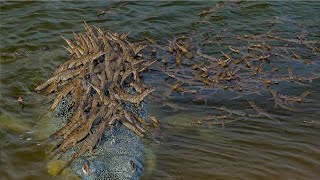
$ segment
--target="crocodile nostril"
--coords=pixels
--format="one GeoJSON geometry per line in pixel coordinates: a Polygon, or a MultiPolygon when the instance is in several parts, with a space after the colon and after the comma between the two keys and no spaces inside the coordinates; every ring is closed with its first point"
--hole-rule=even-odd
{"type": "Polygon", "coordinates": [[[82,171],[85,172],[83,173],[87,175],[89,173],[90,163],[87,161],[86,161],[83,166],[82,169],[82,171]]]}
{"type": "Polygon", "coordinates": [[[136,163],[135,165],[134,161],[130,160],[130,167],[132,171],[132,173],[135,172],[136,168],[136,163]]]}

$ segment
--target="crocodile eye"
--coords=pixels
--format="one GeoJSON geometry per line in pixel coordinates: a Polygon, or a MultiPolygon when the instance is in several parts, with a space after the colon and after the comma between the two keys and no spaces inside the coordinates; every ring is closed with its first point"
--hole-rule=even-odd
{"type": "Polygon", "coordinates": [[[135,173],[136,165],[134,162],[134,161],[130,160],[130,167],[133,173],[134,171],[135,173]]]}
{"type": "Polygon", "coordinates": [[[89,173],[90,163],[87,161],[86,161],[83,166],[82,169],[82,171],[85,172],[83,173],[87,175],[89,173]]]}

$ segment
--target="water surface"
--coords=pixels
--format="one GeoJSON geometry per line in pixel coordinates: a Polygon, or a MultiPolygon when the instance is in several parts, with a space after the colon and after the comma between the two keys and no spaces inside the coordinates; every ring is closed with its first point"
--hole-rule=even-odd
{"type": "MultiPolygon", "coordinates": [[[[50,103],[46,97],[34,93],[32,89],[51,76],[55,68],[67,59],[67,52],[62,48],[65,44],[60,36],[71,37],[73,32],[83,31],[82,22],[85,21],[92,25],[110,29],[119,33],[131,31],[130,41],[140,41],[147,37],[154,38],[160,43],[165,43],[178,33],[192,32],[206,30],[218,33],[225,29],[229,29],[240,34],[266,32],[268,27],[268,21],[282,16],[288,24],[278,26],[280,31],[292,34],[305,30],[310,34],[312,39],[320,40],[320,3],[316,1],[287,1],[227,3],[223,7],[216,9],[215,17],[207,22],[199,17],[200,12],[222,2],[187,1],[131,2],[111,1],[113,2],[71,1],[64,2],[56,1],[45,2],[35,1],[22,2],[16,1],[1,1],[1,40],[0,51],[6,54],[1,56],[0,119],[0,175],[1,179],[38,179],[51,178],[46,172],[46,162],[44,158],[44,146],[35,139],[34,128],[36,123],[47,110],[50,103]],[[25,98],[25,106],[22,111],[17,101],[20,96],[25,98]],[[107,14],[98,17],[96,12],[101,9],[108,9],[107,14]],[[298,22],[303,28],[296,26],[298,22]]],[[[195,106],[191,100],[178,100],[173,102],[181,108],[176,110],[161,107],[155,103],[151,103],[153,112],[165,124],[162,128],[161,139],[161,144],[153,143],[148,144],[153,154],[151,166],[147,167],[144,179],[307,179],[317,179],[320,175],[320,157],[319,124],[305,125],[303,121],[314,121],[319,122],[320,96],[320,83],[319,78],[308,87],[294,86],[285,88],[285,93],[294,93],[306,89],[315,92],[309,97],[310,103],[298,104],[299,112],[288,112],[277,110],[286,117],[279,122],[261,118],[232,123],[223,128],[219,127],[191,126],[190,122],[202,116],[203,111],[210,111],[210,106],[226,105],[227,94],[209,96],[207,105],[195,106]]],[[[236,107],[246,107],[246,102],[240,101],[230,105],[236,107]]],[[[259,102],[272,108],[273,103],[264,99],[259,102]]],[[[154,82],[150,82],[161,90],[162,86],[154,82]]],[[[315,66],[312,70],[319,73],[319,66],[315,66]]]]}

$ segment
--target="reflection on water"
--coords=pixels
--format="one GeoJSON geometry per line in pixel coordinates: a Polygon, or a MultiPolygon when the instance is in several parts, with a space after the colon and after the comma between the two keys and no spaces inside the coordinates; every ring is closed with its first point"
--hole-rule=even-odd
{"type": "MultiPolygon", "coordinates": [[[[0,140],[1,144],[0,151],[0,177],[7,179],[36,179],[51,178],[46,174],[43,145],[37,141],[33,132],[36,122],[48,110],[49,100],[31,91],[34,87],[50,77],[55,68],[66,59],[67,53],[61,46],[65,44],[58,35],[71,36],[73,31],[82,31],[82,21],[119,32],[131,31],[131,41],[139,41],[147,37],[156,39],[159,43],[166,43],[175,34],[209,29],[213,32],[239,32],[239,34],[266,32],[266,28],[273,25],[279,31],[293,33],[298,30],[310,35],[317,41],[320,37],[320,2],[238,2],[234,3],[204,2],[113,2],[109,3],[97,2],[5,2],[1,1],[1,51],[0,140]],[[22,111],[17,101],[18,97],[24,97],[25,107],[22,111]],[[97,16],[98,10],[106,12],[97,16]],[[297,23],[304,28],[296,29],[297,23]],[[212,14],[208,17],[204,16],[208,12],[212,14]]],[[[178,96],[171,102],[175,107],[170,106],[162,107],[152,102],[152,111],[163,123],[160,144],[152,143],[148,144],[153,158],[152,166],[148,167],[144,179],[226,179],[230,178],[253,179],[263,178],[268,179],[315,179],[319,176],[320,156],[318,136],[320,127],[318,120],[320,106],[319,79],[313,82],[311,86],[285,89],[286,93],[294,93],[302,89],[307,89],[312,92],[309,103],[297,105],[301,111],[289,113],[279,111],[286,117],[279,122],[261,118],[232,123],[223,128],[219,126],[210,127],[190,125],[192,121],[199,119],[204,111],[209,111],[211,106],[226,105],[227,94],[222,95],[212,94],[207,99],[207,105],[195,105],[190,101],[178,96]]],[[[272,107],[272,101],[262,100],[258,103],[272,107]]],[[[246,107],[245,102],[240,101],[231,106],[238,107],[246,107]]],[[[151,78],[153,84],[161,89],[155,80],[151,78]]]]}

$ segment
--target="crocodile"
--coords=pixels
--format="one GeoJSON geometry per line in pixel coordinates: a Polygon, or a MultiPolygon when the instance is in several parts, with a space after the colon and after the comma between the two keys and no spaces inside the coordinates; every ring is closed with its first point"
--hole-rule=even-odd
{"type": "MultiPolygon", "coordinates": [[[[68,167],[60,176],[72,177],[75,175],[81,179],[87,180],[100,179],[128,179],[133,180],[140,179],[144,172],[144,166],[149,165],[148,161],[150,157],[145,157],[149,150],[144,146],[143,141],[140,136],[126,127],[121,122],[117,122],[110,125],[110,130],[106,131],[101,131],[103,124],[95,125],[92,131],[102,133],[101,139],[93,133],[90,140],[90,137],[82,143],[79,149],[74,148],[64,153],[61,158],[62,162],[61,166],[65,166],[69,162],[68,167]],[[98,142],[94,149],[91,147],[95,147],[89,143],[94,143],[98,142]]],[[[38,123],[38,128],[44,137],[48,137],[51,133],[55,132],[65,124],[67,123],[68,118],[72,116],[71,112],[73,104],[70,96],[66,96],[59,104],[53,112],[48,112],[38,123]]],[[[142,109],[138,109],[133,103],[126,103],[126,109],[131,112],[133,112],[149,125],[152,125],[153,121],[152,116],[148,118],[148,106],[146,102],[141,104],[142,109]]],[[[58,161],[49,159],[48,168],[49,174],[56,175],[57,172],[50,172],[53,165],[49,164],[58,161]]],[[[56,145],[57,141],[51,141],[48,144],[48,150],[52,146],[56,145]]]]}
{"type": "Polygon", "coordinates": [[[159,126],[159,122],[154,115],[149,114],[145,100],[147,96],[155,90],[146,86],[141,78],[141,73],[154,63],[136,55],[146,46],[129,43],[126,39],[129,33],[120,35],[110,31],[90,26],[84,22],[85,33],[74,34],[74,39],[63,38],[69,46],[64,48],[70,52],[70,59],[58,67],[53,76],[34,89],[40,93],[44,90],[49,94],[53,93],[57,94],[50,108],[53,112],[54,120],[47,120],[38,124],[47,124],[46,133],[51,135],[45,140],[54,147],[47,153],[51,163],[62,162],[61,166],[54,172],[50,171],[52,175],[58,175],[69,169],[77,174],[83,179],[139,179],[143,172],[143,146],[141,137],[146,137],[159,126]],[[134,71],[127,74],[127,70],[134,67],[134,71]]]}
{"type": "MultiPolygon", "coordinates": [[[[102,124],[96,125],[92,128],[94,132],[102,133],[101,139],[93,133],[91,137],[81,143],[80,149],[74,148],[64,153],[60,159],[62,164],[61,166],[68,167],[57,177],[74,177],[86,180],[101,179],[127,179],[134,180],[139,179],[144,173],[145,166],[149,165],[150,155],[140,136],[126,127],[120,122],[110,125],[110,130],[106,131],[102,131],[102,126],[107,124],[102,124]],[[96,142],[98,142],[94,149],[92,143],[96,142]]],[[[53,112],[48,112],[38,123],[37,129],[42,136],[41,138],[45,138],[58,130],[63,126],[72,115],[71,113],[73,104],[70,96],[68,95],[61,101],[53,112]]],[[[153,122],[152,116],[148,118],[148,106],[146,102],[141,103],[141,109],[136,108],[135,104],[130,103],[126,103],[126,107],[127,111],[133,112],[150,126],[153,122]]],[[[58,170],[51,170],[53,167],[52,163],[54,163],[58,160],[50,159],[48,163],[48,170],[51,175],[56,175],[58,170]]],[[[56,145],[57,141],[51,141],[47,144],[49,150],[51,147],[56,145]]]]}

